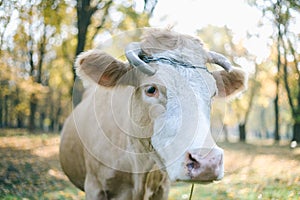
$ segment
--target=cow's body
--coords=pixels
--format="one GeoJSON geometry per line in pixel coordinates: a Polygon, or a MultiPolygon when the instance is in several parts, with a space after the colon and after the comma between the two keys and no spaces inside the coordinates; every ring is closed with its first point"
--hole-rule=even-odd
{"type": "MultiPolygon", "coordinates": [[[[111,89],[99,90],[95,91],[91,88],[86,93],[84,98],[80,104],[75,108],[72,115],[66,120],[61,141],[60,156],[63,169],[73,183],[79,188],[83,190],[87,193],[87,199],[165,199],[168,193],[169,181],[165,172],[158,170],[153,171],[156,167],[153,161],[146,158],[142,160],[145,168],[145,173],[134,173],[124,172],[125,170],[134,169],[134,162],[130,162],[135,158],[124,154],[123,152],[110,146],[110,142],[106,142],[107,137],[121,148],[128,149],[133,148],[132,144],[135,141],[130,141],[130,138],[119,132],[113,123],[111,110],[109,106],[111,93],[113,93],[111,89]],[[89,115],[94,112],[94,106],[90,103],[94,101],[95,95],[99,95],[104,97],[100,101],[96,101],[96,107],[102,112],[98,112],[98,116],[102,121],[103,125],[101,127],[110,135],[103,134],[99,127],[91,125],[77,128],[83,128],[83,130],[76,131],[76,120],[79,124],[81,120],[94,125],[98,124],[96,117],[89,115]],[[114,163],[125,166],[123,172],[112,167],[108,167],[99,161],[103,156],[107,156],[106,160],[110,160],[114,163]],[[83,147],[86,145],[96,148],[93,150],[83,147]],[[87,135],[78,135],[82,131],[87,135]],[[101,154],[100,156],[94,155],[95,153],[101,154]]],[[[122,112],[122,105],[120,102],[119,107],[114,110],[122,112]]],[[[124,118],[124,124],[126,124],[128,119],[124,118]]]]}
{"type": "Polygon", "coordinates": [[[223,151],[213,143],[207,144],[210,139],[210,107],[211,99],[217,92],[217,88],[220,77],[224,80],[224,92],[230,94],[242,87],[244,83],[244,75],[238,70],[231,73],[217,72],[212,74],[202,67],[208,59],[218,64],[224,65],[222,56],[221,61],[216,58],[208,58],[199,41],[193,38],[176,34],[169,31],[158,31],[158,33],[152,32],[144,39],[143,52],[149,55],[159,56],[161,60],[149,61],[147,65],[135,55],[126,55],[131,65],[125,64],[98,50],[89,51],[80,56],[77,61],[77,72],[83,80],[90,85],[85,93],[83,100],[74,110],[64,125],[60,149],[60,158],[63,170],[75,185],[86,192],[87,199],[167,199],[170,181],[190,181],[197,182],[217,180],[223,177],[223,151]],[[143,64],[141,71],[134,69],[132,65],[139,67],[143,64]],[[168,41],[164,47],[161,43],[162,38],[168,41]],[[177,60],[193,63],[191,65],[183,64],[177,60]],[[168,60],[169,55],[173,55],[172,59],[168,60]],[[201,66],[197,70],[195,66],[201,66]],[[190,54],[195,52],[196,56],[190,54]],[[170,49],[173,53],[169,54],[170,49]]]}

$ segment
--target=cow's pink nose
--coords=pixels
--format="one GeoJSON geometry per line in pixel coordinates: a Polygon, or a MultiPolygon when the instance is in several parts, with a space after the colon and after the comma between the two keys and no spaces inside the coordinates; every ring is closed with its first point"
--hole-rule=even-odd
{"type": "Polygon", "coordinates": [[[223,154],[223,150],[218,147],[214,147],[214,148],[210,150],[208,149],[201,149],[187,153],[186,166],[187,174],[192,180],[197,181],[209,181],[218,180],[222,178],[224,174],[223,154]]]}

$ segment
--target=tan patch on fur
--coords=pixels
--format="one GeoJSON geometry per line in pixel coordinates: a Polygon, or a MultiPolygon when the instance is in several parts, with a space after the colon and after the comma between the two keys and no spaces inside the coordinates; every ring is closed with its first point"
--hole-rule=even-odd
{"type": "Polygon", "coordinates": [[[180,34],[170,30],[171,29],[150,29],[152,30],[147,31],[143,38],[141,45],[142,48],[145,53],[149,55],[161,52],[167,50],[174,50],[174,49],[187,47],[193,49],[198,49],[203,47],[203,43],[197,38],[188,35],[180,34]]]}
{"type": "Polygon", "coordinates": [[[149,55],[160,52],[166,50],[173,50],[177,48],[178,48],[178,46],[182,45],[182,41],[179,35],[169,30],[165,30],[155,29],[149,31],[144,35],[142,45],[141,45],[144,52],[149,55]]]}
{"type": "Polygon", "coordinates": [[[115,171],[115,173],[114,177],[111,178],[106,180],[106,188],[109,190],[105,191],[106,195],[108,195],[109,199],[114,198],[116,198],[130,188],[132,188],[134,187],[133,178],[131,173],[122,172],[118,171],[115,171]]]}
{"type": "MultiPolygon", "coordinates": [[[[148,174],[146,178],[145,190],[144,199],[149,199],[153,200],[164,199],[168,193],[169,188],[168,187],[168,178],[166,174],[166,173],[163,172],[157,169],[158,170],[153,171],[149,173],[148,174]]],[[[157,166],[153,167],[156,168],[157,168],[157,166]]]]}
{"type": "Polygon", "coordinates": [[[225,97],[242,91],[246,89],[247,74],[241,69],[236,68],[232,68],[234,69],[230,72],[229,72],[223,70],[211,72],[214,77],[215,78],[218,90],[218,96],[221,97],[225,97]]]}
{"type": "Polygon", "coordinates": [[[87,86],[89,81],[95,82],[103,86],[115,86],[126,73],[132,68],[124,63],[119,61],[106,53],[98,49],[94,49],[83,53],[78,56],[76,63],[76,70],[77,74],[83,81],[87,86]]]}

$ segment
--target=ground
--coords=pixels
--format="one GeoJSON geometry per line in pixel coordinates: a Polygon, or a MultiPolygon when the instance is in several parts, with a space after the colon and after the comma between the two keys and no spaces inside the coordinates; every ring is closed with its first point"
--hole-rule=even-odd
{"type": "MultiPolygon", "coordinates": [[[[289,150],[288,144],[277,144],[275,145],[268,141],[247,144],[237,143],[222,143],[218,144],[225,149],[225,177],[221,181],[206,185],[195,185],[192,200],[207,199],[223,200],[232,199],[293,199],[297,200],[300,199],[300,149],[289,150]]],[[[84,193],[74,187],[63,173],[59,164],[58,158],[59,134],[29,134],[21,130],[0,130],[0,199],[70,199],[75,200],[80,199],[84,199],[84,193]]],[[[187,183],[177,183],[172,185],[169,197],[169,200],[177,200],[188,199],[190,194],[191,184],[187,183]]]]}

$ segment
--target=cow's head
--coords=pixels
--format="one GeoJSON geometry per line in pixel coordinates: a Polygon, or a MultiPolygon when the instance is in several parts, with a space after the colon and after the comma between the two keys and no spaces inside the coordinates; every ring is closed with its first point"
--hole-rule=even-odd
{"type": "Polygon", "coordinates": [[[95,82],[104,87],[129,86],[134,88],[134,92],[130,94],[130,106],[129,110],[132,124],[133,137],[138,138],[150,154],[157,164],[166,170],[171,180],[192,181],[197,182],[217,180],[222,178],[224,174],[223,163],[223,150],[216,146],[210,134],[210,112],[212,98],[216,95],[225,97],[243,89],[245,84],[245,74],[241,69],[233,67],[225,57],[217,53],[205,50],[199,39],[169,31],[153,30],[148,32],[140,43],[130,43],[127,47],[125,52],[128,63],[124,63],[97,49],[86,52],[80,55],[77,60],[77,73],[85,83],[90,82],[95,82]],[[226,70],[208,72],[205,63],[214,63],[219,65],[226,70]]]}

